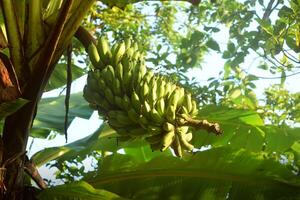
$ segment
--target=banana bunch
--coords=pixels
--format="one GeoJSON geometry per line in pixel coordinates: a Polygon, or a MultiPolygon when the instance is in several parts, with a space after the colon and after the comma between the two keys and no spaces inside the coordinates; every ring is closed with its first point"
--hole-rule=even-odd
{"type": "Polygon", "coordinates": [[[182,88],[170,81],[165,77],[155,74],[146,67],[143,54],[139,51],[138,44],[129,39],[111,46],[105,37],[101,37],[96,45],[92,44],[88,47],[88,52],[93,68],[89,71],[86,85],[84,88],[84,97],[90,104],[93,109],[98,110],[99,115],[104,117],[112,128],[116,130],[118,134],[125,138],[133,139],[138,137],[146,140],[150,145],[153,151],[156,150],[165,151],[168,147],[172,148],[177,156],[181,157],[183,150],[191,151],[194,147],[189,143],[192,139],[192,135],[189,131],[189,127],[180,125],[180,120],[183,120],[182,116],[194,117],[198,113],[196,102],[192,99],[191,95],[182,88]]]}

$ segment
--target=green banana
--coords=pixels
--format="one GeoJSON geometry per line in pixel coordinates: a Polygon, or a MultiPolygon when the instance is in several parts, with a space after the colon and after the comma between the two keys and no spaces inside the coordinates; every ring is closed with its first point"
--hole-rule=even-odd
{"type": "Polygon", "coordinates": [[[109,62],[111,58],[111,54],[109,45],[107,40],[106,37],[100,37],[99,41],[98,39],[97,48],[98,52],[100,56],[100,58],[103,62],[105,64],[109,64],[109,62]]]}
{"type": "Polygon", "coordinates": [[[131,108],[128,112],[129,119],[133,121],[138,121],[139,119],[139,114],[134,110],[136,109],[131,108]]]}
{"type": "Polygon", "coordinates": [[[83,90],[83,95],[86,100],[92,104],[96,104],[97,102],[95,100],[94,95],[92,90],[91,92],[91,90],[86,84],[83,90]]]}
{"type": "Polygon", "coordinates": [[[162,117],[155,108],[152,108],[150,112],[150,115],[152,120],[155,124],[158,123],[156,124],[161,124],[165,121],[164,120],[162,117]]]}
{"type": "Polygon", "coordinates": [[[147,128],[148,132],[152,135],[155,135],[162,134],[163,131],[161,127],[159,126],[157,126],[149,124],[147,128]]]}
{"type": "Polygon", "coordinates": [[[139,99],[139,97],[135,91],[133,91],[131,97],[131,102],[133,106],[133,107],[138,113],[141,109],[141,103],[139,99]]]}
{"type": "Polygon", "coordinates": [[[143,137],[145,134],[145,129],[143,128],[133,128],[135,129],[130,129],[129,132],[130,135],[133,136],[138,136],[143,137]]]}
{"type": "Polygon", "coordinates": [[[115,73],[117,78],[121,81],[123,80],[123,67],[122,63],[118,63],[118,65],[116,67],[115,73]]]}
{"type": "Polygon", "coordinates": [[[192,101],[192,109],[189,114],[192,116],[196,116],[198,114],[198,110],[197,106],[196,101],[192,101]]]}
{"type": "Polygon", "coordinates": [[[178,138],[182,147],[187,150],[190,151],[192,151],[194,148],[194,146],[192,145],[186,140],[185,133],[179,130],[180,131],[177,131],[178,138]]]}
{"type": "Polygon", "coordinates": [[[153,135],[145,138],[146,141],[151,144],[160,143],[161,143],[163,136],[162,134],[158,135],[153,135]]]}
{"type": "Polygon", "coordinates": [[[112,92],[109,88],[110,87],[106,87],[104,91],[105,96],[108,101],[112,103],[110,104],[114,104],[114,96],[112,92]]]}
{"type": "Polygon", "coordinates": [[[189,93],[185,95],[184,104],[185,105],[188,112],[187,113],[193,112],[192,111],[192,107],[193,109],[191,94],[189,93]]]}
{"type": "Polygon", "coordinates": [[[113,82],[112,86],[113,90],[113,93],[117,96],[121,96],[122,92],[121,85],[120,81],[116,78],[113,82]]]}
{"type": "Polygon", "coordinates": [[[160,115],[161,116],[163,116],[165,112],[165,102],[164,98],[160,98],[156,103],[156,108],[158,112],[160,115]]]}
{"type": "Polygon", "coordinates": [[[116,65],[120,62],[122,57],[124,54],[126,50],[125,44],[126,43],[122,42],[118,44],[114,52],[113,53],[113,57],[112,59],[114,64],[116,65]]]}
{"type": "Polygon", "coordinates": [[[122,100],[123,100],[122,103],[124,110],[129,111],[131,108],[131,102],[129,97],[125,94],[122,100]]]}
{"type": "Polygon", "coordinates": [[[138,123],[144,128],[146,128],[150,122],[148,120],[145,116],[141,115],[138,120],[138,123]]]}
{"type": "Polygon", "coordinates": [[[124,107],[123,103],[123,99],[122,98],[118,96],[114,96],[114,101],[119,109],[123,109],[124,107]]]}
{"type": "Polygon", "coordinates": [[[175,155],[181,158],[182,156],[182,150],[180,142],[177,134],[176,133],[174,141],[171,146],[174,151],[175,155]]]}
{"type": "Polygon", "coordinates": [[[176,127],[172,124],[168,122],[165,122],[163,125],[163,129],[168,132],[173,131],[175,128],[176,127]]]}
{"type": "Polygon", "coordinates": [[[94,68],[88,73],[87,84],[84,88],[83,95],[92,109],[98,110],[98,114],[102,116],[117,133],[123,137],[124,141],[128,141],[138,137],[143,138],[150,144],[152,150],[158,150],[165,151],[168,147],[172,148],[177,156],[182,157],[183,149],[190,151],[195,147],[189,143],[192,139],[192,133],[188,132],[189,127],[184,125],[186,121],[186,117],[191,118],[197,115],[198,111],[196,101],[192,100],[192,95],[176,84],[164,76],[160,76],[147,69],[143,53],[139,49],[138,44],[130,39],[127,39],[123,42],[114,44],[111,49],[107,38],[101,37],[98,42],[97,46],[91,45],[88,50],[89,55],[94,68]]]}
{"type": "Polygon", "coordinates": [[[176,118],[176,107],[173,105],[169,105],[166,111],[166,115],[165,115],[167,120],[170,122],[174,122],[176,118]]]}
{"type": "Polygon", "coordinates": [[[161,151],[164,151],[172,144],[175,137],[175,131],[174,130],[167,132],[163,137],[162,141],[161,139],[162,144],[161,151]]]}
{"type": "MultiPolygon", "coordinates": [[[[88,48],[88,53],[90,60],[92,64],[95,68],[98,68],[98,64],[100,60],[100,55],[99,57],[98,51],[96,47],[93,43],[91,43],[88,48]]],[[[99,69],[101,69],[100,67],[99,69]]]]}
{"type": "Polygon", "coordinates": [[[125,41],[125,49],[127,50],[131,47],[132,41],[130,38],[127,38],[125,41]]]}

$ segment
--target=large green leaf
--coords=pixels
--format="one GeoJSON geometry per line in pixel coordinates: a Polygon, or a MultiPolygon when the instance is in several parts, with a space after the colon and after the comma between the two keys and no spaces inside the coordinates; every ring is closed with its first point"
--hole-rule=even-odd
{"type": "MultiPolygon", "coordinates": [[[[61,63],[57,64],[52,74],[47,86],[46,85],[45,91],[49,91],[63,86],[66,85],[67,79],[67,65],[64,63],[61,63]]],[[[72,79],[74,80],[84,75],[85,71],[81,68],[73,64],[71,70],[72,68],[72,79]]]]}
{"type": "Polygon", "coordinates": [[[64,146],[47,148],[40,151],[33,155],[32,158],[36,165],[40,166],[52,160],[63,161],[75,158],[77,156],[81,156],[83,157],[89,153],[96,150],[115,152],[121,148],[125,148],[125,153],[130,154],[139,155],[141,160],[146,161],[163,154],[166,155],[170,155],[170,150],[163,153],[159,152],[152,152],[148,143],[143,140],[139,139],[131,141],[123,142],[119,141],[118,137],[119,137],[113,129],[111,129],[107,123],[103,123],[99,129],[92,134],[84,138],[64,146]]]}
{"type": "Polygon", "coordinates": [[[212,122],[218,122],[223,130],[223,134],[220,136],[216,136],[212,133],[208,133],[202,130],[198,130],[194,131],[193,144],[199,148],[206,145],[212,145],[213,147],[217,147],[226,145],[230,145],[235,148],[245,148],[251,151],[259,151],[262,149],[265,139],[265,132],[261,129],[264,124],[263,121],[257,113],[253,111],[249,110],[245,110],[229,108],[225,107],[213,106],[212,105],[203,108],[200,112],[198,116],[199,118],[206,119],[212,122]]]}
{"type": "Polygon", "coordinates": [[[93,188],[92,186],[87,183],[83,181],[78,181],[80,182],[69,183],[71,184],[62,185],[46,189],[40,192],[38,196],[38,199],[43,200],[51,200],[55,199],[60,200],[58,199],[67,200],[119,200],[125,200],[125,198],[120,197],[120,196],[105,190],[97,189],[93,188]]]}
{"type": "Polygon", "coordinates": [[[219,122],[224,132],[222,136],[216,136],[201,130],[194,132],[193,144],[199,148],[203,146],[210,145],[217,147],[229,145],[234,148],[244,148],[250,151],[258,152],[263,149],[267,152],[272,152],[283,153],[291,148],[291,147],[296,141],[300,140],[300,129],[298,128],[281,127],[269,125],[267,126],[263,126],[263,122],[257,113],[253,111],[231,109],[219,107],[209,106],[200,111],[199,117],[212,121],[219,122]]]}
{"type": "Polygon", "coordinates": [[[105,123],[96,131],[92,134],[86,137],[64,146],[47,148],[40,151],[34,154],[32,158],[37,166],[41,166],[47,162],[55,159],[58,160],[65,160],[73,158],[79,155],[85,155],[90,152],[94,150],[105,150],[109,149],[117,150],[119,147],[116,138],[117,136],[114,130],[112,129],[105,123]]]}
{"type": "Polygon", "coordinates": [[[15,112],[19,109],[25,104],[29,101],[21,98],[18,99],[12,101],[6,102],[4,102],[0,103],[0,120],[6,117],[15,112]]]}
{"type": "MultiPolygon", "coordinates": [[[[64,128],[65,108],[64,106],[65,96],[60,96],[58,97],[45,98],[40,101],[37,114],[33,124],[33,128],[31,132],[31,137],[40,137],[45,138],[49,134],[51,130],[56,131],[63,134],[64,128]]],[[[75,117],[79,117],[87,119],[91,116],[93,110],[89,108],[88,103],[83,99],[82,92],[78,93],[71,94],[69,105],[69,111],[68,126],[75,117]]]]}
{"type": "Polygon", "coordinates": [[[186,161],[175,157],[167,157],[163,156],[157,157],[146,163],[141,161],[133,156],[115,154],[104,159],[100,168],[95,177],[85,180],[96,188],[101,188],[132,199],[183,199],[188,200],[201,199],[205,200],[210,199],[296,199],[300,198],[300,179],[289,168],[270,158],[267,158],[263,152],[254,153],[244,150],[235,150],[228,148],[215,148],[210,150],[199,152],[190,159],[186,161]]]}

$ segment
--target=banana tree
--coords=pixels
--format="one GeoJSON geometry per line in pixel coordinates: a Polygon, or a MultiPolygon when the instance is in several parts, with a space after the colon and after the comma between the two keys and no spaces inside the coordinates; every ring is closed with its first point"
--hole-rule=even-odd
{"type": "Polygon", "coordinates": [[[9,77],[6,79],[2,79],[4,86],[1,90],[1,96],[8,96],[4,93],[10,93],[12,97],[6,98],[1,98],[1,103],[9,104],[12,112],[6,112],[6,116],[4,116],[4,122],[2,136],[2,166],[1,171],[4,175],[1,180],[1,193],[2,199],[24,199],[24,167],[26,146],[39,101],[47,83],[58,61],[69,45],[80,24],[94,1],[74,1],[70,0],[48,1],[11,1],[3,0],[1,3],[1,42],[3,43],[1,53],[2,67],[6,70],[1,70],[1,77],[9,77]],[[25,102],[21,99],[27,99],[25,105],[21,106],[25,102]],[[20,107],[16,112],[16,107],[20,107]]]}

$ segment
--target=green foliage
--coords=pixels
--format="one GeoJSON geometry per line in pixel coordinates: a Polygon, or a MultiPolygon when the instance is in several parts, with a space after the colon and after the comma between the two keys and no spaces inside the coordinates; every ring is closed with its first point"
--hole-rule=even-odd
{"type": "MultiPolygon", "coordinates": [[[[66,84],[67,76],[67,64],[63,63],[59,63],[55,68],[49,81],[47,86],[46,86],[45,90],[48,91],[59,88],[65,85],[66,84]]],[[[81,68],[75,65],[72,65],[72,79],[74,80],[84,75],[85,73],[85,71],[81,68]]]]}
{"type": "Polygon", "coordinates": [[[277,161],[271,158],[267,158],[264,152],[254,153],[241,149],[236,151],[229,148],[216,148],[196,153],[190,159],[185,161],[172,157],[159,156],[146,163],[142,163],[134,157],[136,155],[124,155],[116,154],[104,158],[103,163],[100,170],[96,176],[85,180],[97,188],[102,188],[116,193],[122,196],[133,199],[224,199],[228,196],[232,199],[258,199],[263,197],[265,199],[278,199],[299,198],[299,194],[295,189],[299,186],[300,182],[288,168],[284,167],[277,161]]]}
{"type": "MultiPolygon", "coordinates": [[[[298,73],[299,68],[300,36],[300,0],[257,1],[253,0],[239,1],[226,0],[220,1],[203,1],[199,4],[186,2],[164,1],[159,2],[132,0],[128,1],[119,0],[115,1],[103,0],[96,2],[81,25],[86,28],[96,37],[107,35],[110,40],[116,42],[130,37],[139,44],[139,48],[146,56],[147,63],[157,72],[167,76],[181,85],[197,99],[200,109],[199,118],[219,123],[224,131],[224,135],[218,136],[202,131],[193,131],[192,143],[197,149],[192,153],[186,153],[183,159],[174,158],[172,151],[160,152],[152,152],[148,144],[142,140],[125,142],[104,122],[96,132],[82,139],[63,146],[46,148],[34,154],[31,158],[37,166],[45,165],[58,171],[55,178],[69,184],[53,187],[38,194],[40,199],[203,199],[299,199],[300,135],[298,125],[300,118],[299,105],[299,93],[292,93],[286,88],[285,83],[291,75],[298,73]],[[221,56],[225,63],[218,77],[208,77],[204,73],[200,79],[208,82],[203,84],[189,78],[187,73],[192,68],[202,68],[207,67],[203,61],[208,54],[221,56]],[[262,86],[255,82],[266,78],[251,74],[253,68],[263,73],[267,73],[278,77],[270,87],[266,88],[263,95],[255,94],[256,89],[262,86]],[[95,162],[91,169],[84,165],[87,158],[95,162]]],[[[47,138],[51,132],[63,133],[65,112],[64,104],[65,95],[51,98],[43,98],[39,104],[36,117],[30,135],[37,138],[47,138]]],[[[82,93],[71,94],[68,126],[75,117],[90,118],[92,111],[82,97],[82,93]]],[[[46,88],[47,91],[63,87],[66,83],[65,58],[62,58],[56,67],[46,88]]],[[[20,99],[14,102],[0,104],[0,119],[7,117],[27,102],[20,99]]],[[[43,4],[44,19],[48,22],[60,6],[61,1],[45,0],[43,4]],[[50,8],[46,7],[50,1],[50,8]]],[[[87,66],[91,63],[84,55],[84,48],[76,39],[73,43],[75,49],[73,53],[87,66]]],[[[87,74],[85,70],[72,64],[73,80],[87,74]]],[[[3,15],[0,18],[3,25],[3,15]]],[[[3,126],[0,121],[0,131],[3,126]]]]}
{"type": "MultiPolygon", "coordinates": [[[[31,132],[31,136],[34,137],[45,138],[49,135],[50,131],[54,131],[62,134],[64,131],[64,126],[65,110],[64,106],[65,96],[54,97],[46,98],[42,99],[39,104],[39,108],[35,119],[33,125],[31,132]]],[[[82,96],[82,92],[78,93],[71,94],[69,105],[70,109],[68,121],[68,126],[75,117],[79,117],[87,119],[90,117],[93,111],[89,108],[88,104],[84,100],[82,96]]]]}
{"type": "Polygon", "coordinates": [[[92,186],[87,183],[83,181],[79,181],[81,182],[77,182],[66,185],[58,186],[54,188],[50,188],[45,190],[38,195],[38,199],[43,200],[50,200],[54,199],[61,200],[74,200],[72,199],[81,200],[97,200],[101,199],[110,200],[126,200],[126,199],[108,191],[93,188],[92,186]]]}

